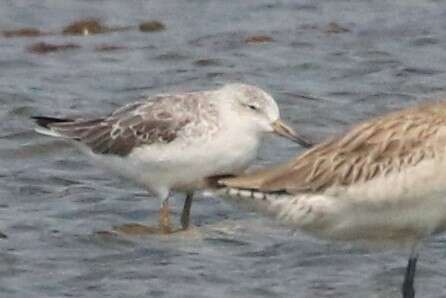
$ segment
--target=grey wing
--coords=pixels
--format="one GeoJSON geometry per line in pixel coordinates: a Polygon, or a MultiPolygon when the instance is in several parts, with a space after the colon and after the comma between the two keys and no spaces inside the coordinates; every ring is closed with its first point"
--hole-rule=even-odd
{"type": "Polygon", "coordinates": [[[117,110],[108,117],[94,120],[77,120],[50,124],[50,128],[65,137],[71,138],[84,144],[90,148],[94,153],[103,154],[112,154],[122,156],[128,155],[135,148],[142,145],[148,145],[157,143],[164,144],[172,142],[177,138],[180,131],[189,123],[193,120],[190,113],[177,113],[172,109],[168,102],[143,102],[128,105],[117,110]]]}

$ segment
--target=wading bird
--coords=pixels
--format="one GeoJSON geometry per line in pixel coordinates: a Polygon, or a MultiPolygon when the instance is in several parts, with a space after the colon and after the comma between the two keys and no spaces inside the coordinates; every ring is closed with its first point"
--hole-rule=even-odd
{"type": "Polygon", "coordinates": [[[446,230],[446,102],[435,102],[421,105],[385,115],[357,125],[345,134],[322,143],[286,163],[239,177],[223,179],[218,182],[226,187],[219,191],[229,199],[246,204],[275,217],[285,223],[318,237],[333,240],[357,242],[373,247],[383,245],[411,249],[402,287],[403,298],[413,298],[415,294],[413,283],[420,244],[423,240],[446,230]]]}
{"type": "MultiPolygon", "coordinates": [[[[172,190],[187,193],[180,221],[184,230],[188,228],[193,191],[201,188],[205,178],[209,176],[235,174],[240,173],[255,159],[262,136],[269,131],[297,142],[304,146],[311,145],[280,120],[278,106],[272,97],[258,87],[242,84],[229,84],[219,89],[206,91],[177,94],[157,95],[142,101],[126,105],[107,116],[94,119],[69,119],[45,117],[34,117],[39,127],[36,132],[70,141],[79,147],[81,151],[107,170],[136,182],[161,199],[160,218],[160,228],[163,233],[172,233],[170,221],[168,200],[172,190]]],[[[132,227],[144,230],[143,225],[132,225],[132,227]]]]}

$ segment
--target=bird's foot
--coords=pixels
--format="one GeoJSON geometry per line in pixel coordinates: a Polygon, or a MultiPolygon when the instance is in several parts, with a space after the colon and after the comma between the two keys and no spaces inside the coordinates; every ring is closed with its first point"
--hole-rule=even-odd
{"type": "Polygon", "coordinates": [[[171,234],[173,230],[171,225],[170,218],[170,211],[167,202],[164,202],[160,210],[159,225],[160,231],[164,234],[171,234]]]}
{"type": "Polygon", "coordinates": [[[160,233],[163,234],[170,234],[174,233],[174,230],[170,224],[171,223],[167,224],[167,225],[160,222],[159,229],[160,233]]]}

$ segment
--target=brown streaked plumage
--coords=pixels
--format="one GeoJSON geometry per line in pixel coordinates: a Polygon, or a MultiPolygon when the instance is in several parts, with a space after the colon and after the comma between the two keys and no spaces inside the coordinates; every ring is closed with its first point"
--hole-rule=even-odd
{"type": "Polygon", "coordinates": [[[436,104],[426,105],[397,112],[362,123],[356,126],[343,136],[331,139],[314,147],[303,154],[279,166],[261,170],[250,175],[222,180],[225,185],[238,188],[255,189],[265,192],[285,191],[290,194],[301,193],[314,193],[323,192],[332,187],[344,187],[360,183],[364,183],[376,177],[383,176],[415,165],[422,161],[443,153],[446,142],[446,132],[443,138],[437,139],[440,128],[446,129],[446,104],[441,102],[436,104]]]}
{"type": "Polygon", "coordinates": [[[402,288],[403,297],[412,298],[415,294],[413,283],[420,242],[429,236],[446,231],[446,102],[434,102],[406,109],[369,120],[355,126],[342,136],[331,139],[314,147],[303,154],[283,164],[238,177],[219,180],[219,183],[227,187],[222,193],[227,197],[233,197],[281,220],[308,233],[327,239],[364,242],[368,244],[393,244],[411,247],[411,252],[402,288]]]}

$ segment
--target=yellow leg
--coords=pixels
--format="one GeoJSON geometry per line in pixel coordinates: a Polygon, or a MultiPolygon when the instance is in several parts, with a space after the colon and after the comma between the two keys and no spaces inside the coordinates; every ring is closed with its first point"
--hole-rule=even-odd
{"type": "MultiPolygon", "coordinates": [[[[173,229],[171,224],[170,215],[170,210],[168,200],[166,197],[162,202],[160,210],[159,221],[159,226],[155,227],[147,226],[139,224],[126,224],[119,226],[113,228],[113,231],[121,234],[128,235],[147,235],[154,234],[152,235],[161,234],[170,234],[175,233],[181,231],[181,229],[173,229]]],[[[190,208],[192,197],[191,195],[189,202],[185,204],[185,210],[183,210],[182,221],[183,227],[188,227],[190,208]]]]}
{"type": "Polygon", "coordinates": [[[160,210],[160,214],[159,223],[161,232],[165,234],[169,234],[172,233],[172,229],[170,219],[170,211],[169,207],[168,200],[164,200],[166,201],[163,201],[162,206],[160,210]]]}

